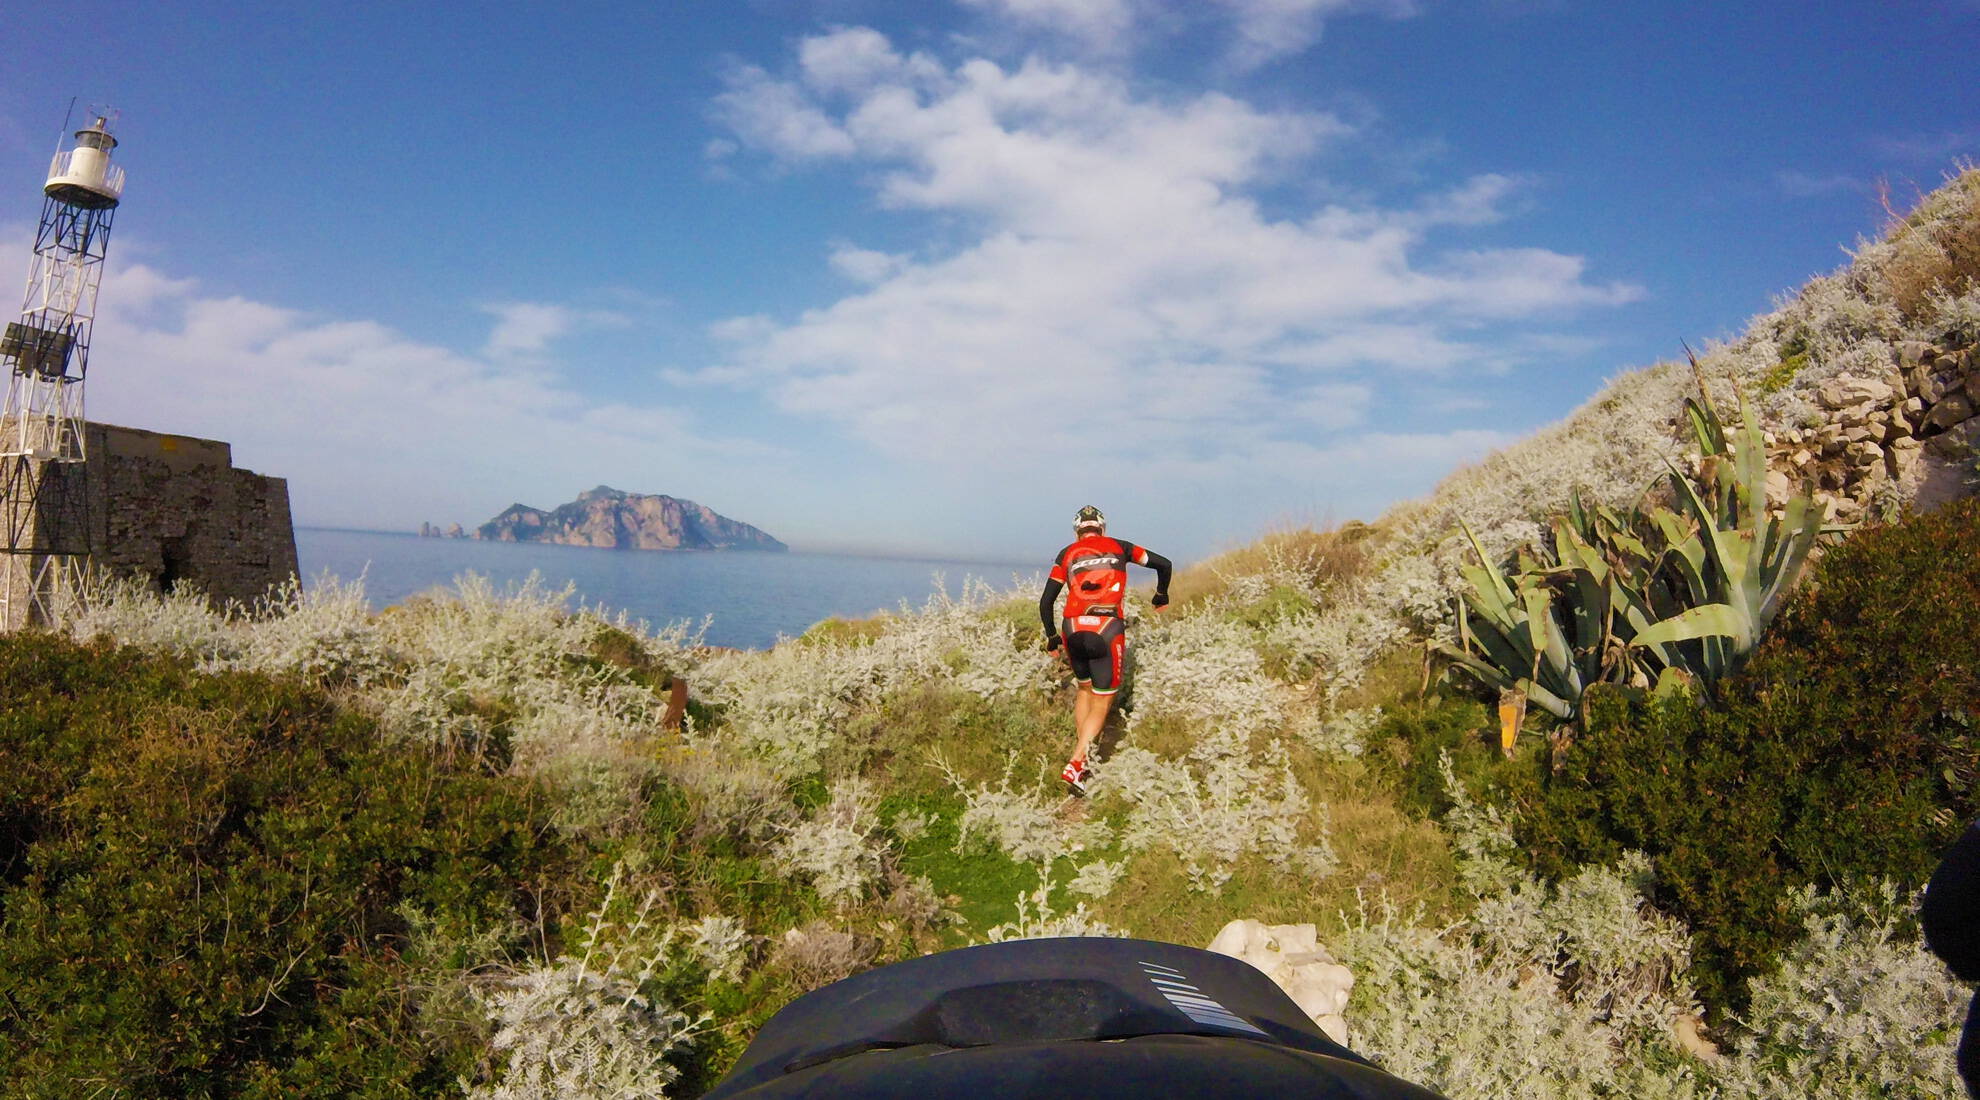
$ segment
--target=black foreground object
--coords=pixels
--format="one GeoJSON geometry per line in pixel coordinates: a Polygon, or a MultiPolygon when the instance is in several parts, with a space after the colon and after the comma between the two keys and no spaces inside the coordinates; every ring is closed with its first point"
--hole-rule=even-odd
{"type": "Polygon", "coordinates": [[[729,1075],[705,1100],[778,1100],[801,1097],[1079,1097],[1084,1099],[1181,1097],[1306,1097],[1335,1100],[1440,1100],[1437,1094],[1392,1076],[1327,1037],[1270,978],[1238,959],[1175,944],[1107,938],[1061,938],[1015,941],[945,952],[868,971],[801,997],[770,1018],[729,1075]]]}
{"type": "MultiPolygon", "coordinates": [[[[1932,876],[1920,906],[1919,918],[1925,941],[1961,981],[1980,981],[1980,820],[1970,824],[1946,854],[1932,876]]],[[[1956,1053],[1956,1067],[1970,1097],[1980,1097],[1980,995],[1972,1000],[1956,1053]]]]}

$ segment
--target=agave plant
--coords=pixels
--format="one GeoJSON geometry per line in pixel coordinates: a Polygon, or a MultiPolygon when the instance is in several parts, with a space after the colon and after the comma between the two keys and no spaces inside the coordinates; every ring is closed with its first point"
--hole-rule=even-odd
{"type": "Polygon", "coordinates": [[[1772,622],[1822,529],[1822,514],[1806,491],[1794,495],[1777,515],[1766,508],[1764,441],[1742,399],[1739,435],[1730,439],[1711,404],[1688,400],[1684,408],[1702,457],[1696,479],[1671,466],[1668,476],[1674,508],[1658,505],[1619,513],[1572,498],[1568,513],[1552,520],[1552,564],[1521,550],[1510,573],[1500,570],[1468,527],[1464,529],[1480,561],[1461,570],[1468,583],[1460,605],[1458,646],[1437,645],[1443,655],[1501,694],[1502,744],[1509,749],[1524,711],[1519,696],[1564,720],[1578,719],[1583,692],[1597,682],[1664,688],[1687,679],[1709,686],[1732,670],[1772,622]]]}
{"type": "Polygon", "coordinates": [[[1703,489],[1673,467],[1668,474],[1673,495],[1687,524],[1663,508],[1652,513],[1666,540],[1677,585],[1666,586],[1673,601],[1689,601],[1691,614],[1709,615],[1716,627],[1705,639],[1696,671],[1710,682],[1724,675],[1755,646],[1780,609],[1823,530],[1824,514],[1805,490],[1791,495],[1778,513],[1769,513],[1765,491],[1766,466],[1764,441],[1742,398],[1740,444],[1729,448],[1710,408],[1688,400],[1685,407],[1704,454],[1703,489]],[[1717,451],[1703,447],[1708,437],[1717,439],[1717,451]]]}

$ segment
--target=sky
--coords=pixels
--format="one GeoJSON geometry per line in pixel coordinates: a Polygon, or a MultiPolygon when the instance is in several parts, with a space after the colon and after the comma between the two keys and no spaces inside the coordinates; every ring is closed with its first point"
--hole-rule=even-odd
{"type": "Polygon", "coordinates": [[[1980,0],[1813,4],[1438,0],[685,0],[616,5],[79,3],[18,9],[0,82],[0,279],[22,286],[47,163],[69,109],[112,108],[127,184],[102,289],[86,399],[91,419],[230,441],[237,465],[286,478],[298,524],[384,530],[485,521],[514,501],[548,509],[595,485],[691,498],[805,549],[1020,561],[1050,558],[1081,504],[1105,509],[1115,533],[1187,562],[1285,527],[1371,518],[1463,465],[1570,412],[1616,374],[1731,336],[1980,151],[1980,96],[1970,79],[1980,0]]]}

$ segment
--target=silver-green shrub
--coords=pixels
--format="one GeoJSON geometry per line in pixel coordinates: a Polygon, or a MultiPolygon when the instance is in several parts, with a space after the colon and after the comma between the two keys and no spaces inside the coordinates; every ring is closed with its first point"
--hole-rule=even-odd
{"type": "Polygon", "coordinates": [[[1036,890],[1016,896],[1014,919],[988,929],[984,942],[994,943],[1014,940],[1071,937],[1128,937],[1130,933],[1110,926],[1089,914],[1083,901],[1077,903],[1070,912],[1061,913],[1054,910],[1049,899],[1054,885],[1047,876],[1036,890]]]}
{"type": "Polygon", "coordinates": [[[1101,794],[1124,801],[1129,809],[1120,842],[1131,851],[1158,846],[1172,849],[1182,862],[1194,890],[1219,891],[1231,876],[1233,863],[1248,852],[1260,854],[1277,866],[1315,879],[1329,874],[1339,862],[1326,837],[1324,809],[1313,807],[1293,773],[1284,741],[1271,737],[1257,753],[1235,722],[1206,735],[1183,759],[1167,759],[1133,745],[1118,752],[1102,773],[1101,794]]]}
{"type": "Polygon", "coordinates": [[[843,908],[860,899],[880,877],[888,851],[877,813],[877,801],[859,780],[846,780],[832,787],[831,800],[812,816],[789,827],[773,850],[774,862],[782,871],[808,879],[821,898],[843,908]]]}
{"type": "Polygon", "coordinates": [[[235,670],[300,675],[322,683],[362,686],[377,682],[391,665],[391,658],[365,597],[362,578],[347,583],[325,573],[306,587],[293,576],[249,607],[234,603],[215,608],[194,586],[177,585],[168,593],[159,593],[135,575],[97,575],[89,577],[79,598],[64,603],[57,615],[64,631],[80,640],[103,635],[123,644],[192,658],[203,671],[235,670]]]}
{"type": "Polygon", "coordinates": [[[1961,1096],[1952,1055],[1968,993],[1915,941],[1899,933],[1905,908],[1888,887],[1870,897],[1818,896],[1811,888],[1799,900],[1808,933],[1774,974],[1754,980],[1750,1008],[1715,1048],[1699,1039],[1699,1010],[1685,976],[1691,952],[1685,928],[1647,905],[1654,872],[1646,857],[1632,852],[1614,867],[1590,868],[1554,886],[1516,868],[1506,816],[1466,795],[1445,760],[1446,785],[1456,807],[1448,818],[1463,880],[1477,898],[1473,913],[1452,925],[1427,928],[1379,898],[1364,898],[1335,952],[1358,977],[1348,1015],[1356,1048],[1394,1072],[1461,1100],[1490,1097],[1687,1096],[1762,1100],[1961,1096]]]}
{"type": "Polygon", "coordinates": [[[1044,653],[1017,646],[1014,627],[983,612],[1005,599],[981,581],[966,580],[962,598],[952,598],[940,589],[917,611],[906,606],[885,620],[886,629],[873,639],[856,643],[821,640],[806,644],[782,643],[767,651],[730,651],[708,658],[697,670],[696,693],[726,709],[724,728],[714,735],[741,752],[767,761],[783,776],[794,778],[816,773],[857,709],[895,689],[932,684],[950,685],[987,698],[1011,697],[1044,690],[1053,664],[1044,653]]]}
{"type": "Polygon", "coordinates": [[[699,697],[725,708],[724,727],[712,735],[717,742],[733,747],[736,754],[760,759],[780,775],[795,778],[815,772],[843,726],[874,682],[871,658],[865,647],[830,644],[812,646],[781,644],[766,652],[727,652],[714,655],[701,666],[694,688],[699,697]]]}
{"type": "Polygon", "coordinates": [[[814,989],[857,973],[872,964],[878,948],[877,939],[834,927],[822,920],[815,920],[801,928],[788,929],[777,942],[771,963],[790,973],[805,990],[814,989]]]}
{"type": "MultiPolygon", "coordinates": [[[[1369,902],[1353,919],[1334,953],[1357,975],[1348,1016],[1355,1047],[1392,1072],[1460,1100],[1512,1097],[1658,1096],[1707,1096],[1699,1069],[1679,1047],[1672,1027],[1691,1007],[1654,985],[1635,991],[1637,999],[1620,1017],[1563,993],[1563,969],[1547,951],[1564,943],[1587,947],[1589,934],[1557,916],[1555,894],[1539,886],[1521,923],[1490,935],[1480,919],[1438,929],[1422,927],[1380,902],[1369,902]]],[[[1624,939],[1625,946],[1650,952],[1656,973],[1683,961],[1654,955],[1667,947],[1666,937],[1655,927],[1624,939]]],[[[1593,893],[1610,894],[1626,887],[1611,882],[1582,884],[1593,893]]]]}
{"type": "Polygon", "coordinates": [[[1367,739],[1381,721],[1383,711],[1379,706],[1345,710],[1336,712],[1315,704],[1301,709],[1291,722],[1292,731],[1299,741],[1323,759],[1332,760],[1352,759],[1361,756],[1367,747],[1367,739]]]}
{"type": "Polygon", "coordinates": [[[534,572],[521,583],[498,589],[486,578],[469,572],[456,579],[453,592],[410,601],[379,616],[383,641],[408,667],[402,681],[375,695],[387,728],[417,740],[444,740],[477,723],[462,715],[468,704],[509,699],[557,679],[569,660],[585,655],[602,625],[596,618],[571,613],[574,584],[552,592],[534,572]]]}
{"type": "Polygon", "coordinates": [[[714,835],[732,835],[757,841],[795,819],[798,813],[781,778],[764,762],[753,756],[725,753],[704,743],[676,746],[658,754],[658,768],[666,778],[691,794],[699,819],[697,826],[714,835]]]}
{"type": "Polygon", "coordinates": [[[1297,656],[1295,670],[1316,677],[1331,703],[1360,686],[1372,661],[1407,634],[1405,625],[1392,608],[1377,602],[1366,592],[1356,591],[1316,613],[1302,614],[1274,624],[1269,636],[1271,644],[1297,656]]]}
{"type": "Polygon", "coordinates": [[[657,895],[649,894],[635,906],[618,897],[620,875],[615,871],[603,903],[591,914],[575,951],[546,965],[510,975],[483,994],[483,1005],[496,1030],[490,1046],[504,1061],[495,1081],[467,1089],[470,1100],[516,1100],[662,1098],[680,1072],[666,1056],[691,1041],[703,1023],[659,999],[653,983],[669,958],[678,933],[653,920],[657,895]]]}
{"type": "Polygon", "coordinates": [[[1100,900],[1111,894],[1120,881],[1126,869],[1126,861],[1095,860],[1078,866],[1075,876],[1067,883],[1067,888],[1071,893],[1100,900]]]}
{"type": "Polygon", "coordinates": [[[274,674],[296,674],[319,682],[362,687],[380,682],[394,663],[364,594],[363,577],[345,583],[326,573],[306,587],[292,577],[243,615],[236,609],[229,617],[228,651],[213,662],[230,668],[274,674]]]}
{"type": "Polygon", "coordinates": [[[1016,861],[1039,864],[1042,875],[1054,860],[1089,846],[1100,847],[1112,841],[1111,829],[1102,821],[1063,822],[1053,801],[1011,787],[1017,760],[1011,759],[997,787],[969,785],[944,764],[939,764],[966,805],[959,819],[958,847],[977,839],[988,840],[1016,861]]]}
{"type": "Polygon", "coordinates": [[[711,914],[687,926],[685,930],[690,938],[689,947],[708,972],[711,980],[738,981],[747,962],[750,946],[755,939],[739,919],[711,914]]]}
{"type": "Polygon", "coordinates": [[[1869,897],[1821,896],[1811,887],[1797,898],[1807,935],[1783,959],[1779,971],[1753,980],[1750,1005],[1739,1023],[1723,1078],[1728,1095],[1766,1100],[1884,1096],[1957,1097],[1965,1095],[1954,1068],[1954,1051],[1970,994],[1922,944],[1897,930],[1907,908],[1888,883],[1869,897]]]}
{"type": "Polygon", "coordinates": [[[1153,623],[1134,643],[1133,695],[1136,719],[1171,716],[1214,725],[1242,736],[1276,727],[1283,721],[1286,689],[1269,676],[1257,648],[1257,632],[1212,613],[1153,623]]]}
{"type": "Polygon", "coordinates": [[[871,643],[879,687],[887,689],[912,681],[944,682],[987,699],[1018,697],[1043,688],[1056,662],[1037,648],[1017,645],[1017,628],[1010,622],[984,614],[990,608],[1023,594],[999,592],[980,578],[965,577],[960,598],[950,598],[939,575],[933,593],[917,612],[904,606],[887,631],[871,643]]]}
{"type": "Polygon", "coordinates": [[[163,595],[135,575],[97,575],[87,578],[80,598],[59,604],[56,613],[63,631],[80,642],[106,636],[120,644],[207,661],[225,650],[224,634],[227,628],[227,615],[213,608],[202,594],[189,585],[179,585],[163,595]]]}

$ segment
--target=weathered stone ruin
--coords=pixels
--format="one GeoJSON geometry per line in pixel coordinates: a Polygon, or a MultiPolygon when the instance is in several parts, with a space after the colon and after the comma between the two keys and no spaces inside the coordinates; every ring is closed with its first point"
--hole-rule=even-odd
{"type": "MultiPolygon", "coordinates": [[[[298,566],[286,481],[233,467],[229,443],[96,423],[87,424],[81,513],[58,520],[51,509],[43,523],[81,524],[82,539],[70,532],[71,548],[85,551],[88,569],[139,575],[163,592],[180,583],[193,586],[217,602],[250,602],[297,574],[298,566]]],[[[7,601],[6,631],[24,626],[28,602],[23,591],[7,601]]],[[[31,522],[22,546],[48,546],[49,538],[31,522]]]]}
{"type": "Polygon", "coordinates": [[[1893,502],[1911,501],[1923,511],[1973,491],[1980,451],[1980,347],[1944,348],[1913,340],[1897,346],[1896,359],[1886,377],[1839,376],[1822,385],[1815,396],[1825,421],[1818,427],[1786,429],[1767,435],[1770,453],[1769,498],[1778,504],[1798,484],[1813,483],[1816,498],[1832,520],[1847,523],[1874,516],[1893,502]]]}

